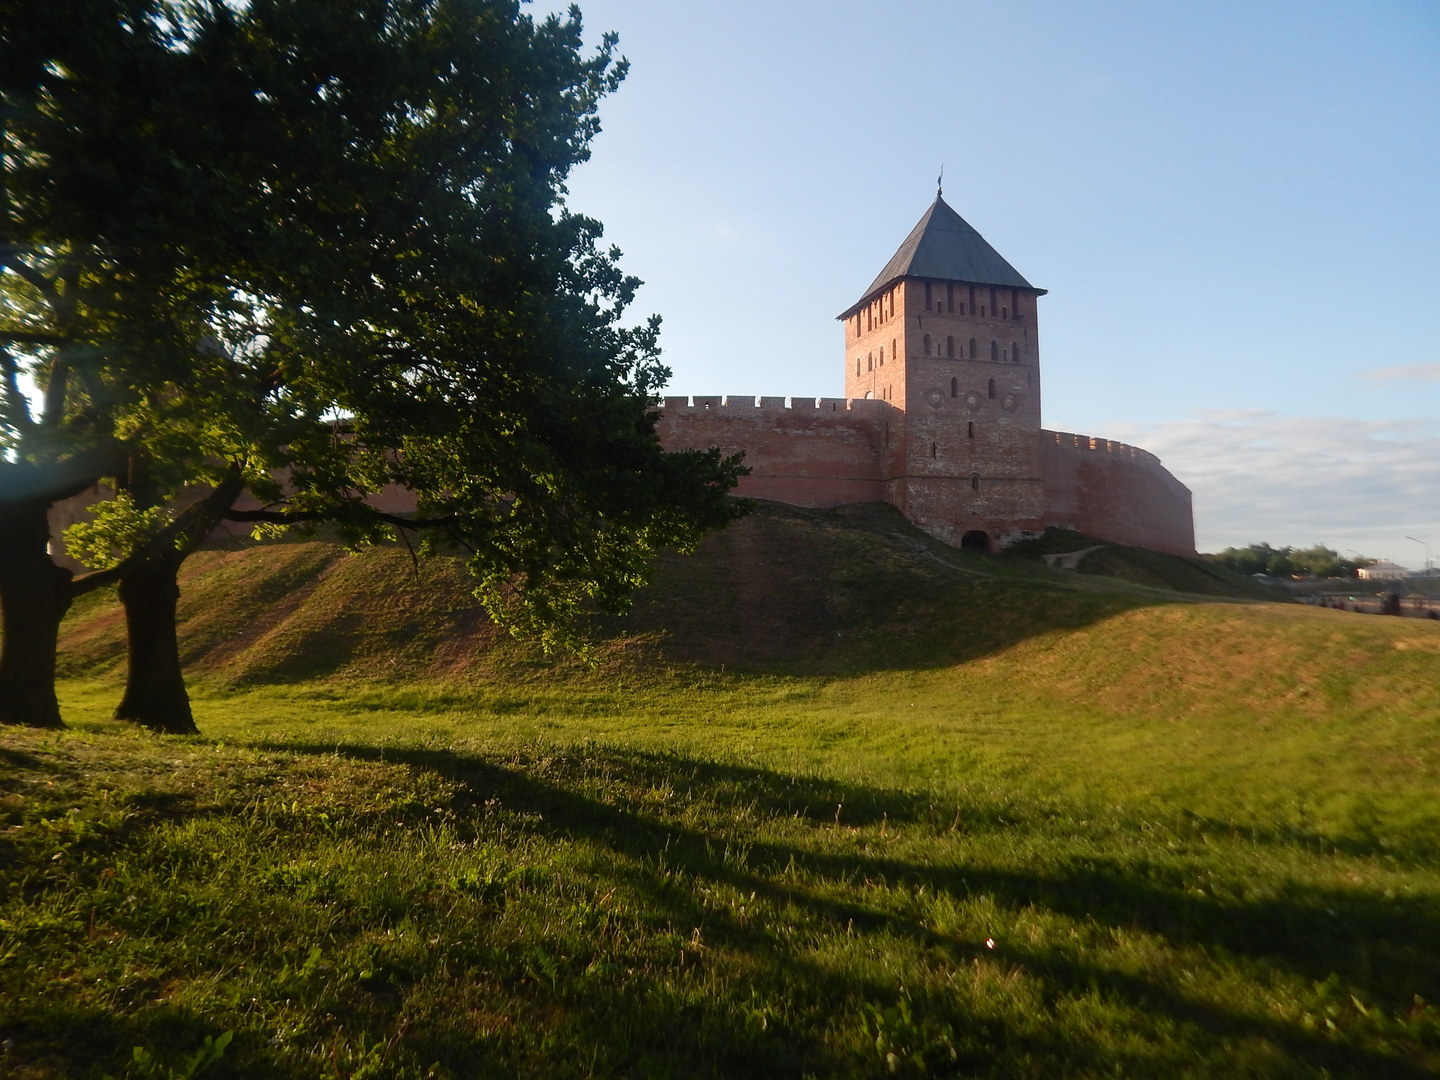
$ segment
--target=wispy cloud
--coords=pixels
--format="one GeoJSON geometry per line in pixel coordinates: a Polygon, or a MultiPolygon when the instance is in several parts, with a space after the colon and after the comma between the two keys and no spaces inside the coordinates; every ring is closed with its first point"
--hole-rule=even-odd
{"type": "Polygon", "coordinates": [[[1440,382],[1440,362],[1390,366],[1361,372],[1360,377],[1371,383],[1382,384],[1399,381],[1408,382],[1440,382]]]}
{"type": "Polygon", "coordinates": [[[1296,417],[1258,409],[1204,412],[1184,421],[1144,425],[1107,425],[1107,435],[1150,449],[1194,494],[1198,546],[1202,551],[1257,542],[1303,545],[1319,542],[1340,550],[1351,549],[1417,567],[1425,558],[1421,546],[1405,538],[1410,535],[1429,542],[1432,556],[1440,556],[1440,420],[1365,421],[1347,417],[1296,417]]]}
{"type": "Polygon", "coordinates": [[[698,225],[699,239],[704,242],[725,247],[738,247],[747,241],[747,232],[742,226],[730,221],[718,220],[711,220],[698,225]]]}

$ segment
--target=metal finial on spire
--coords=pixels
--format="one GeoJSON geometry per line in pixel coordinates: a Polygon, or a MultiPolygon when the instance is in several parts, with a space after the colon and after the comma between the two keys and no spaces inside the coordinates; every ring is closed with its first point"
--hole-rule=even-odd
{"type": "Polygon", "coordinates": [[[939,174],[937,177],[937,199],[943,195],[943,163],[942,163],[939,174]]]}

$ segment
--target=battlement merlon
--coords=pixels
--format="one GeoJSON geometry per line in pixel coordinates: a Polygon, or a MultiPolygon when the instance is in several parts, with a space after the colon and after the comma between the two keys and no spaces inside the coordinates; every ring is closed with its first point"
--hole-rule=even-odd
{"type": "Polygon", "coordinates": [[[1111,454],[1130,458],[1163,467],[1159,457],[1141,448],[1120,442],[1092,436],[1042,429],[1042,438],[1061,447],[1111,454]]]}
{"type": "Polygon", "coordinates": [[[879,399],[794,397],[790,398],[748,395],[698,395],[691,397],[675,396],[662,398],[662,410],[672,416],[709,412],[754,415],[764,412],[788,413],[794,415],[824,412],[848,412],[866,415],[877,415],[891,407],[889,403],[879,399]]]}

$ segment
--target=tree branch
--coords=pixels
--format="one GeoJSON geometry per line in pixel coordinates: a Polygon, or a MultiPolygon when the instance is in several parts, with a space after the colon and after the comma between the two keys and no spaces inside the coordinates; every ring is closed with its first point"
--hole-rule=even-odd
{"type": "Polygon", "coordinates": [[[11,244],[0,249],[0,264],[9,269],[44,295],[51,302],[59,298],[59,293],[54,282],[47,278],[21,258],[22,249],[11,244]]]}
{"type": "Polygon", "coordinates": [[[83,574],[71,581],[71,595],[76,597],[121,580],[125,575],[141,565],[165,557],[183,557],[196,549],[211,533],[244,490],[243,472],[233,465],[224,479],[203,498],[187,507],[164,529],[139,546],[116,566],[83,574]]]}
{"type": "Polygon", "coordinates": [[[0,503],[42,501],[48,505],[76,495],[98,482],[100,478],[113,475],[123,466],[124,452],[120,442],[107,442],[45,466],[37,466],[28,462],[0,461],[0,503]]]}
{"type": "MultiPolygon", "coordinates": [[[[264,508],[248,510],[239,510],[231,508],[224,513],[223,519],[229,521],[284,525],[302,524],[335,519],[333,512],[317,510],[275,510],[264,508]]],[[[404,529],[417,530],[425,528],[448,528],[458,523],[461,519],[457,514],[434,518],[411,518],[380,511],[372,507],[364,506],[363,511],[370,520],[404,529]]]]}
{"type": "Polygon", "coordinates": [[[62,335],[42,333],[28,333],[0,332],[0,344],[7,345],[23,344],[30,345],[43,345],[60,346],[73,343],[73,339],[62,335]]]}

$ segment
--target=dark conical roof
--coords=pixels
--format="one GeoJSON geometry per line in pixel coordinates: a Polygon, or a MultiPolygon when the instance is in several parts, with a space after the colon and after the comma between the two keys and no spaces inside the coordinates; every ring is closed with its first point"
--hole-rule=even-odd
{"type": "Polygon", "coordinates": [[[936,199],[862,297],[862,301],[896,280],[908,277],[927,278],[975,284],[1022,288],[1040,293],[1045,292],[1031,285],[970,225],[937,194],[936,199]]]}

